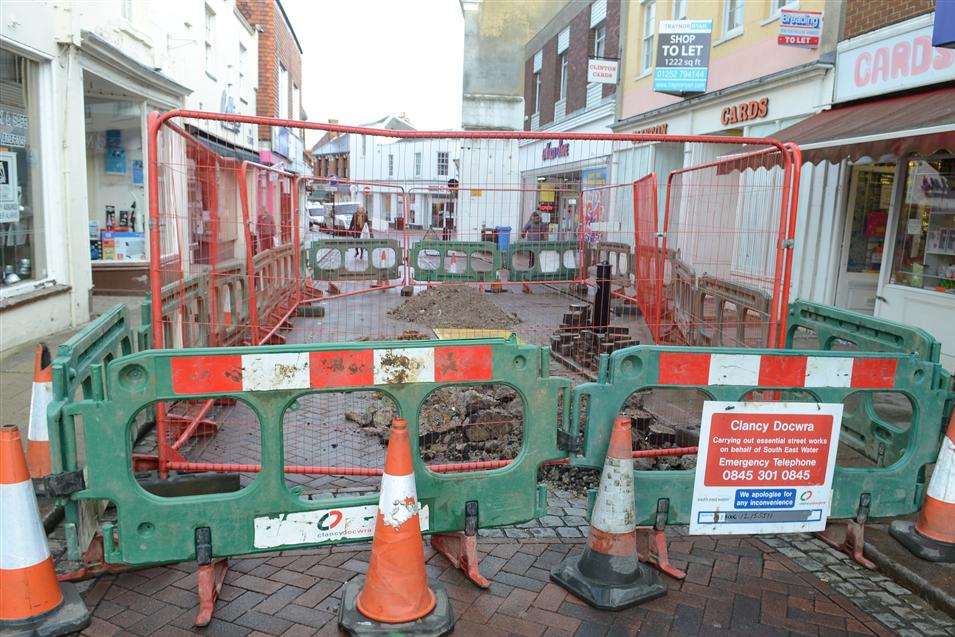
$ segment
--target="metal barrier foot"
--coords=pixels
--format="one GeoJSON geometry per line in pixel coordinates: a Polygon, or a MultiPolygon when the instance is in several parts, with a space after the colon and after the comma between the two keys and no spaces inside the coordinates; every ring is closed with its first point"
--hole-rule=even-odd
{"type": "Polygon", "coordinates": [[[447,558],[455,568],[459,569],[474,583],[480,587],[487,589],[490,585],[490,581],[479,573],[479,558],[477,554],[478,501],[467,501],[465,505],[465,531],[461,532],[435,534],[431,536],[431,543],[432,547],[447,558]]]}
{"type": "Polygon", "coordinates": [[[647,552],[638,551],[638,556],[640,561],[652,565],[662,572],[676,579],[681,580],[686,578],[686,572],[677,568],[670,562],[668,554],[667,543],[664,531],[648,527],[649,532],[647,535],[647,552]]]}
{"type": "Polygon", "coordinates": [[[228,562],[227,558],[215,559],[211,563],[200,565],[197,571],[199,609],[195,621],[195,626],[204,627],[210,623],[216,602],[228,570],[228,562]]]}
{"type": "Polygon", "coordinates": [[[414,292],[414,287],[410,285],[406,285],[401,288],[400,292],[400,296],[405,297],[409,297],[413,296],[414,292]]]}
{"type": "Polygon", "coordinates": [[[328,282],[328,291],[330,295],[337,295],[341,293],[340,289],[333,283],[332,282],[328,282]]]}
{"type": "Polygon", "coordinates": [[[533,293],[530,287],[527,283],[523,283],[522,286],[522,292],[525,294],[533,294],[533,293]]]}
{"type": "Polygon", "coordinates": [[[870,570],[877,570],[877,566],[864,556],[864,548],[865,544],[864,535],[865,524],[868,518],[871,501],[870,493],[861,493],[856,515],[853,519],[847,521],[844,540],[840,543],[829,534],[828,530],[816,533],[817,537],[830,546],[847,554],[857,563],[870,570]]]}

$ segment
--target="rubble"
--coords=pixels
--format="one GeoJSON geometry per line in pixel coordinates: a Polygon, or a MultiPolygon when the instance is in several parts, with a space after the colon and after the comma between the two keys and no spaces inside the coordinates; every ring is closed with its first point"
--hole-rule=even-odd
{"type": "Polygon", "coordinates": [[[521,322],[520,318],[503,310],[481,292],[468,286],[443,285],[433,287],[411,298],[388,313],[392,318],[430,327],[449,328],[499,329],[513,326],[521,322]]]}

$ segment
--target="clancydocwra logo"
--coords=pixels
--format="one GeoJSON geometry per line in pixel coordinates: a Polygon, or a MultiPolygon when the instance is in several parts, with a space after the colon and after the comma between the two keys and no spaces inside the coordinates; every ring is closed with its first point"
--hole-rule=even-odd
{"type": "Polygon", "coordinates": [[[812,498],[813,494],[814,493],[810,490],[805,490],[800,496],[800,500],[801,502],[805,502],[812,498]]]}
{"type": "Polygon", "coordinates": [[[328,531],[333,529],[343,520],[343,513],[339,510],[331,510],[320,518],[317,524],[318,529],[322,531],[328,531]]]}

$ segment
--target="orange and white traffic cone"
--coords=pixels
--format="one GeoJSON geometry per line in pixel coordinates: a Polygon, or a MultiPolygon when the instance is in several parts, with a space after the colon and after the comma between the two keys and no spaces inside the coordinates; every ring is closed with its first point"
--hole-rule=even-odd
{"type": "Polygon", "coordinates": [[[928,561],[950,563],[955,562],[955,412],[953,412],[948,426],[947,433],[943,438],[937,461],[917,521],[894,521],[890,527],[890,533],[913,554],[928,561]]]}
{"type": "Polygon", "coordinates": [[[551,579],[596,608],[611,610],[619,610],[666,595],[667,588],[651,568],[639,562],[636,544],[636,527],[631,428],[630,418],[620,416],[615,421],[593,511],[587,545],[581,556],[570,557],[552,571],[551,579]]]}
{"type": "Polygon", "coordinates": [[[17,426],[3,425],[0,429],[0,528],[0,635],[7,637],[13,635],[60,635],[84,629],[90,622],[90,615],[72,584],[60,585],[57,579],[28,470],[17,426]]]}
{"type": "Polygon", "coordinates": [[[404,419],[397,418],[393,420],[385,461],[369,567],[366,577],[353,580],[345,588],[339,618],[339,626],[351,634],[446,635],[453,629],[454,621],[448,595],[439,584],[429,587],[425,567],[423,544],[407,423],[404,419]]]}
{"type": "Polygon", "coordinates": [[[51,474],[51,461],[49,437],[47,419],[47,407],[52,401],[53,394],[52,385],[52,362],[49,350],[45,344],[37,344],[35,352],[35,360],[30,408],[27,449],[27,462],[31,478],[41,478],[51,474]]]}

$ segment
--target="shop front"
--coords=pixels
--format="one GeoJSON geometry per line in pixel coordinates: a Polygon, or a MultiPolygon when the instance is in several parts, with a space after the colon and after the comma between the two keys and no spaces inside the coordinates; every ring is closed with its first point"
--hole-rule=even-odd
{"type": "Polygon", "coordinates": [[[779,137],[799,143],[807,163],[803,173],[804,189],[818,206],[801,206],[800,213],[811,226],[819,214],[832,214],[828,235],[833,246],[817,245],[818,250],[804,250],[794,296],[805,296],[806,281],[822,270],[831,282],[828,295],[815,299],[924,328],[942,343],[942,362],[950,369],[955,368],[955,333],[950,316],[955,316],[955,108],[955,51],[931,47],[932,15],[926,15],[839,43],[833,107],[780,132],[779,137]],[[830,188],[817,188],[813,176],[824,172],[836,176],[830,188]],[[828,252],[833,258],[821,258],[828,252]]]}
{"type": "MultiPolygon", "coordinates": [[[[579,140],[547,140],[525,144],[521,148],[521,209],[520,228],[525,227],[534,212],[539,214],[542,222],[548,225],[548,240],[576,241],[581,222],[594,233],[589,239],[594,241],[607,239],[609,198],[611,142],[579,140]]],[[[520,227],[514,230],[519,234],[520,227]]]]}
{"type": "MultiPolygon", "coordinates": [[[[149,266],[148,215],[146,188],[148,169],[146,162],[148,112],[166,110],[179,106],[189,90],[156,72],[148,70],[96,36],[84,32],[80,60],[82,71],[87,193],[88,247],[94,294],[136,294],[147,290],[149,266]]],[[[164,228],[164,233],[185,238],[189,232],[187,215],[182,215],[179,228],[164,228]]],[[[164,241],[166,246],[193,245],[192,240],[164,241]]],[[[184,157],[179,163],[183,172],[189,173],[184,157]]],[[[167,262],[176,259],[176,254],[162,255],[167,262]]]]}

